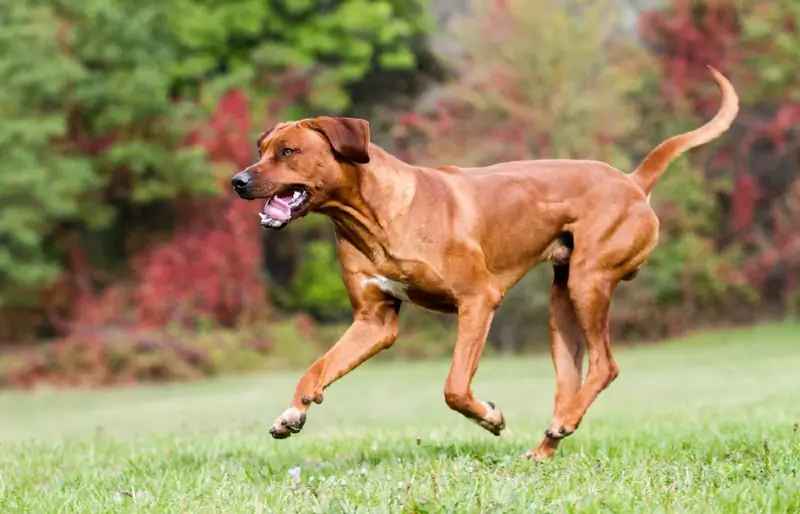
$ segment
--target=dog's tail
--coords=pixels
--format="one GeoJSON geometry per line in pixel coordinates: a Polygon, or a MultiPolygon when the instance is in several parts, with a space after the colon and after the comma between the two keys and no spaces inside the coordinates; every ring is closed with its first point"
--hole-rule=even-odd
{"type": "Polygon", "coordinates": [[[653,187],[672,161],[690,149],[707,143],[718,137],[728,130],[737,115],[739,107],[737,94],[733,86],[722,74],[712,67],[708,66],[711,73],[722,93],[722,99],[720,108],[715,116],[704,125],[692,131],[672,137],[663,142],[650,152],[635,171],[628,176],[641,188],[648,197],[653,187]]]}

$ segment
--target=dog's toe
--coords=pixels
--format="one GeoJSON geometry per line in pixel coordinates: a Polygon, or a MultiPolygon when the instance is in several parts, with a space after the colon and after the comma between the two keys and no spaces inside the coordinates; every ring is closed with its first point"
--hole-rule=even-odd
{"type": "Polygon", "coordinates": [[[559,440],[564,438],[574,433],[574,429],[569,429],[562,425],[558,424],[552,426],[545,430],[545,435],[549,438],[555,440],[559,440]]]}
{"type": "Polygon", "coordinates": [[[480,426],[496,436],[499,436],[506,425],[502,412],[497,408],[493,402],[489,401],[485,402],[481,402],[486,408],[486,415],[481,419],[477,419],[476,421],[480,426]]]}
{"type": "Polygon", "coordinates": [[[293,434],[299,433],[302,429],[306,420],[306,415],[295,407],[291,407],[276,419],[269,431],[270,435],[275,439],[284,439],[289,437],[293,434]]]}

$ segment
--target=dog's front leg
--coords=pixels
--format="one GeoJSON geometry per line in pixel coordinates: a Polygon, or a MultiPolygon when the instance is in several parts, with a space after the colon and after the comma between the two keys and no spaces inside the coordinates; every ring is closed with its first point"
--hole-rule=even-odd
{"type": "Polygon", "coordinates": [[[334,382],[380,351],[393,345],[397,335],[399,302],[383,298],[378,301],[361,303],[353,323],[340,339],[329,351],[310,366],[299,381],[290,407],[276,419],[269,431],[273,438],[284,439],[300,431],[305,423],[307,410],[312,402],[321,403],[323,398],[323,391],[334,382]]]}
{"type": "Polygon", "coordinates": [[[496,436],[506,427],[502,413],[492,402],[475,400],[471,388],[471,383],[479,363],[494,313],[499,304],[498,295],[487,295],[469,299],[460,304],[458,315],[458,333],[452,365],[445,386],[445,399],[448,406],[476,423],[496,436]]]}

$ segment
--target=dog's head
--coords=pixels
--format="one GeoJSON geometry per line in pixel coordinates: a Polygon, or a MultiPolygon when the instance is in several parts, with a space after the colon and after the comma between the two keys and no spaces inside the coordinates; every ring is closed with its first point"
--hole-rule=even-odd
{"type": "Polygon", "coordinates": [[[278,230],[324,204],[343,182],[343,164],[364,164],[369,162],[369,146],[370,134],[368,122],[360,119],[328,117],[324,116],[290,123],[283,123],[263,133],[257,140],[259,161],[233,176],[231,182],[234,189],[241,198],[249,200],[266,197],[266,203],[261,215],[262,227],[278,230]]]}

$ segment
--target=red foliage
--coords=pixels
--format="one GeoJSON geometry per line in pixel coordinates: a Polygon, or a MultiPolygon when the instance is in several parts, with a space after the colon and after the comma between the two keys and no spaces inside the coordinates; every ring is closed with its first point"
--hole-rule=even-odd
{"type": "Polygon", "coordinates": [[[757,182],[751,175],[743,174],[737,178],[731,193],[732,213],[734,227],[738,230],[743,230],[749,226],[752,220],[759,191],[757,182]]]}
{"type": "MultiPolygon", "coordinates": [[[[663,92],[668,99],[686,98],[698,93],[698,84],[708,84],[708,73],[706,65],[712,65],[727,75],[740,61],[738,17],[736,7],[729,2],[698,2],[691,0],[673,0],[670,11],[655,11],[642,13],[639,22],[639,29],[642,37],[660,57],[665,79],[661,81],[663,92]]],[[[702,107],[716,108],[717,93],[711,89],[710,94],[694,99],[702,107]]]]}
{"type": "MultiPolygon", "coordinates": [[[[735,172],[734,186],[730,194],[729,232],[736,234],[734,241],[748,245],[748,255],[740,271],[755,286],[764,289],[770,276],[780,274],[786,287],[780,294],[786,299],[800,269],[800,206],[797,201],[798,192],[782,190],[770,192],[760,178],[788,173],[794,189],[800,189],[800,177],[797,169],[785,169],[779,164],[800,157],[800,134],[796,129],[800,121],[800,103],[785,97],[771,98],[760,97],[757,105],[743,104],[739,118],[747,122],[738,124],[714,147],[719,149],[708,161],[709,170],[735,172]],[[772,210],[772,216],[756,215],[765,209],[772,210]],[[746,168],[751,162],[758,162],[758,168],[746,168]]],[[[710,112],[716,108],[717,94],[708,84],[706,65],[710,64],[736,79],[735,83],[740,92],[752,87],[759,87],[754,56],[769,54],[775,35],[763,41],[746,40],[741,32],[739,4],[725,1],[672,0],[670,9],[644,13],[640,20],[641,36],[657,54],[665,77],[662,81],[664,97],[669,101],[686,100],[698,112],[710,112]]],[[[779,27],[788,33],[795,32],[794,20],[788,18],[779,27]]],[[[770,4],[764,2],[752,15],[765,15],[770,4]]]]}
{"type": "Polygon", "coordinates": [[[117,281],[99,293],[94,290],[92,279],[98,274],[78,244],[68,239],[63,242],[69,264],[69,272],[46,294],[50,322],[61,335],[68,336],[76,331],[111,325],[122,325],[140,328],[162,327],[173,324],[190,327],[205,321],[224,326],[250,322],[265,315],[267,308],[265,287],[260,275],[262,253],[256,212],[260,206],[241,200],[230,192],[229,176],[250,163],[254,156],[248,101],[243,91],[232,90],[220,100],[206,126],[190,132],[187,144],[203,146],[213,163],[230,165],[232,170],[219,178],[219,196],[180,202],[179,210],[182,214],[170,239],[152,245],[132,259],[133,281],[117,281]]]}
{"type": "MultiPolygon", "coordinates": [[[[259,273],[262,254],[255,205],[244,202],[230,192],[228,174],[221,178],[222,197],[194,202],[170,240],[157,245],[133,260],[138,281],[134,298],[139,324],[158,327],[171,323],[192,324],[203,318],[228,326],[240,321],[252,320],[266,310],[266,292],[259,273]]],[[[189,141],[203,146],[214,162],[233,163],[239,170],[252,162],[254,155],[247,97],[242,91],[232,90],[220,100],[205,130],[192,133],[189,141]]]]}
{"type": "Polygon", "coordinates": [[[248,224],[258,226],[256,216],[251,207],[229,195],[213,207],[212,211],[221,217],[211,225],[195,222],[186,222],[169,241],[157,245],[135,259],[134,264],[138,280],[135,297],[139,325],[159,327],[176,322],[189,326],[203,318],[228,326],[244,320],[253,320],[266,309],[265,291],[259,274],[261,253],[258,234],[249,229],[248,224]]]}

